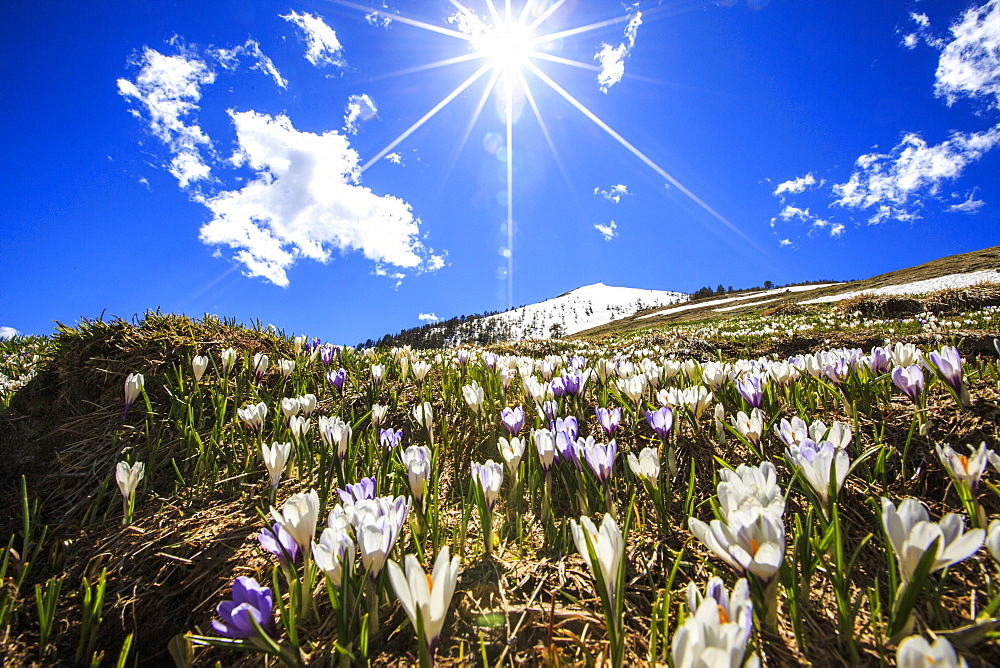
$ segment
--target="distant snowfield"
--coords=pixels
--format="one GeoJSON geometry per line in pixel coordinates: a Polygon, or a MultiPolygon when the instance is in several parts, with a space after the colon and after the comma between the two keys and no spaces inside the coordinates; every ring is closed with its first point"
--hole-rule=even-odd
{"type": "Polygon", "coordinates": [[[799,302],[801,304],[813,304],[834,302],[852,298],[862,294],[875,295],[906,295],[927,293],[949,288],[963,288],[983,282],[1000,283],[1000,270],[992,269],[967,273],[952,274],[936,278],[866,290],[848,292],[830,296],[826,296],[799,302]]]}
{"type": "MultiPolygon", "coordinates": [[[[840,284],[838,283],[803,285],[746,293],[733,297],[719,299],[674,307],[642,316],[639,319],[677,313],[693,309],[728,304],[739,301],[789,293],[808,291],[840,284]]],[[[714,309],[718,311],[731,310],[753,305],[751,304],[740,304],[724,309],[714,309]]],[[[765,301],[776,301],[776,297],[765,301]]],[[[755,303],[766,303],[763,301],[755,303]]]]}
{"type": "Polygon", "coordinates": [[[673,304],[689,299],[687,294],[678,292],[606,286],[603,282],[576,289],[562,296],[502,313],[487,316],[484,321],[504,321],[510,328],[510,337],[514,339],[537,338],[550,338],[552,325],[562,325],[562,336],[568,335],[606,324],[615,320],[632,315],[640,310],[673,304]]]}

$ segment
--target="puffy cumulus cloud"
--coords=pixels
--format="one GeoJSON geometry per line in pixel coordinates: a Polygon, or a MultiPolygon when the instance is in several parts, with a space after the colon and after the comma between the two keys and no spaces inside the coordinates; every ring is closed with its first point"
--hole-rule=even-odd
{"type": "Polygon", "coordinates": [[[425,322],[436,322],[440,320],[436,314],[432,313],[421,313],[417,316],[419,320],[425,322]]]}
{"type": "Polygon", "coordinates": [[[779,196],[797,194],[804,192],[810,188],[823,185],[824,181],[815,179],[817,178],[810,172],[801,177],[783,182],[778,185],[773,192],[774,196],[779,196]]]}
{"type": "Polygon", "coordinates": [[[294,24],[303,32],[306,44],[306,59],[315,66],[319,67],[330,66],[340,68],[346,64],[343,58],[343,48],[336,35],[335,31],[326,24],[321,17],[306,13],[300,14],[292,10],[289,14],[280,17],[294,24]]]}
{"type": "Polygon", "coordinates": [[[331,130],[321,135],[297,131],[285,115],[274,116],[248,111],[230,113],[236,131],[239,148],[232,161],[237,166],[247,166],[256,176],[239,190],[224,191],[203,201],[214,217],[200,229],[200,238],[205,244],[230,247],[236,251],[234,259],[245,267],[247,275],[261,277],[280,286],[288,286],[287,269],[301,257],[327,263],[333,250],[358,251],[376,264],[375,273],[401,280],[403,273],[390,267],[428,272],[443,266],[443,258],[426,250],[418,239],[419,225],[407,203],[396,197],[375,195],[371,190],[358,184],[360,173],[358,155],[345,136],[331,130]]]}
{"type": "Polygon", "coordinates": [[[625,67],[625,61],[635,44],[638,29],[642,22],[642,14],[638,9],[638,4],[634,4],[624,34],[624,41],[615,46],[603,42],[600,49],[595,55],[594,59],[600,63],[600,70],[598,74],[598,83],[602,92],[606,93],[610,87],[620,82],[624,75],[625,67]]]}
{"type": "Polygon", "coordinates": [[[909,133],[888,153],[871,153],[860,156],[855,163],[855,169],[847,182],[832,185],[833,193],[837,198],[834,204],[841,207],[874,211],[868,222],[877,223],[891,219],[912,220],[916,218],[925,198],[938,196],[944,182],[958,178],[967,165],[977,160],[1000,141],[1000,124],[986,131],[978,133],[953,133],[950,139],[936,145],[930,145],[917,133],[909,133]]]}
{"type": "Polygon", "coordinates": [[[374,101],[366,94],[360,95],[350,95],[345,111],[344,123],[343,130],[350,134],[356,134],[361,122],[370,120],[376,116],[378,110],[374,101]]]}
{"type": "Polygon", "coordinates": [[[617,224],[612,220],[609,225],[605,226],[606,225],[595,224],[594,228],[603,235],[605,241],[607,242],[618,236],[617,231],[617,224]]]}
{"type": "Polygon", "coordinates": [[[202,93],[201,87],[215,82],[215,73],[199,56],[187,47],[181,46],[178,55],[168,56],[147,47],[131,61],[140,70],[134,79],[120,78],[117,82],[119,94],[135,103],[131,112],[147,123],[150,132],[167,146],[172,156],[168,168],[182,188],[210,178],[211,169],[208,163],[213,154],[211,141],[197,123],[196,117],[202,93]]]}
{"type": "Polygon", "coordinates": [[[271,78],[280,88],[287,89],[287,81],[278,70],[271,59],[261,51],[259,43],[249,38],[245,44],[228,49],[221,48],[209,49],[208,53],[214,56],[221,66],[228,70],[234,70],[238,68],[243,57],[249,58],[252,62],[250,69],[260,71],[271,78]]]}
{"type": "Polygon", "coordinates": [[[8,339],[12,338],[21,334],[18,330],[12,327],[6,326],[0,326],[0,339],[8,339]]]}
{"type": "Polygon", "coordinates": [[[594,189],[594,194],[601,197],[610,202],[619,203],[623,197],[633,194],[628,191],[627,185],[621,184],[616,184],[605,190],[598,187],[594,189]]]}
{"type": "Polygon", "coordinates": [[[952,37],[950,41],[942,40],[940,46],[942,50],[936,74],[935,92],[950,104],[954,103],[959,97],[966,96],[974,98],[986,97],[992,99],[994,106],[1000,107],[1000,0],[991,0],[980,6],[968,9],[950,28],[952,37]]]}

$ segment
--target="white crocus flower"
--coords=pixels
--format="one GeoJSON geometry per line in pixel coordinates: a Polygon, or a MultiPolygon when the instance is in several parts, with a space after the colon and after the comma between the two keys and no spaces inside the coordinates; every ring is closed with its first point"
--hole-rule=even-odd
{"type": "Polygon", "coordinates": [[[917,348],[915,344],[905,344],[897,341],[890,355],[893,362],[897,367],[908,367],[912,365],[918,365],[922,362],[923,358],[922,352],[917,348]]]}
{"type": "Polygon", "coordinates": [[[284,378],[288,378],[294,370],[295,366],[295,360],[280,360],[278,364],[280,370],[284,378]]]}
{"type": "Polygon", "coordinates": [[[698,385],[684,390],[682,394],[682,402],[695,416],[698,420],[713,398],[713,394],[703,385],[698,385]]]}
{"type": "Polygon", "coordinates": [[[911,578],[919,562],[934,541],[938,541],[935,560],[930,568],[932,572],[962,561],[978,551],[985,539],[985,531],[979,528],[966,531],[963,517],[954,513],[947,514],[937,523],[931,522],[925,505],[917,499],[907,497],[898,508],[886,498],[882,498],[882,524],[896,555],[904,582],[911,578]]]}
{"type": "Polygon", "coordinates": [[[728,375],[726,371],[725,365],[718,362],[708,362],[703,366],[702,381],[706,384],[713,390],[718,390],[723,383],[728,380],[728,375]]]}
{"type": "Polygon", "coordinates": [[[752,507],[760,507],[779,517],[784,513],[785,501],[782,491],[777,482],[777,475],[775,467],[771,462],[765,461],[759,466],[740,465],[734,470],[722,469],[718,472],[720,480],[717,486],[717,492],[720,508],[724,515],[752,507]]]}
{"type": "Polygon", "coordinates": [[[974,492],[977,488],[981,477],[989,460],[989,455],[993,452],[986,449],[986,443],[982,442],[977,450],[970,446],[970,455],[960,455],[949,445],[936,445],[936,451],[942,463],[956,480],[963,482],[974,492]]]}
{"type": "Polygon", "coordinates": [[[693,534],[703,541],[709,549],[741,573],[750,572],[766,582],[771,580],[778,572],[782,564],[785,548],[785,530],[782,517],[760,506],[752,506],[743,510],[735,511],[727,515],[724,522],[718,519],[713,520],[708,524],[695,518],[689,518],[689,528],[693,534]]]}
{"type": "Polygon", "coordinates": [[[374,427],[380,427],[385,421],[388,411],[388,406],[377,404],[372,404],[371,413],[371,422],[374,427]]]}
{"type": "Polygon", "coordinates": [[[899,645],[897,651],[897,668],[965,668],[967,664],[966,660],[958,654],[948,640],[942,636],[938,636],[932,646],[923,636],[916,635],[905,638],[899,645]]]}
{"type": "Polygon", "coordinates": [[[116,470],[116,481],[126,502],[134,492],[138,484],[144,477],[144,463],[138,462],[131,465],[124,461],[118,463],[116,470]]]}
{"type": "Polygon", "coordinates": [[[230,371],[234,365],[239,354],[232,348],[227,348],[220,352],[220,358],[222,362],[225,373],[226,372],[230,371]]]}
{"type": "Polygon", "coordinates": [[[342,583],[344,567],[351,569],[355,559],[355,547],[354,542],[344,526],[324,529],[319,542],[312,545],[314,561],[317,565],[330,579],[333,585],[338,586],[342,583]]]}
{"type": "Polygon", "coordinates": [[[484,390],[475,380],[471,385],[463,386],[462,390],[464,399],[472,411],[477,414],[481,412],[484,401],[484,390]]]}
{"type": "Polygon", "coordinates": [[[237,411],[238,416],[244,423],[249,428],[256,432],[261,430],[263,422],[267,415],[268,409],[265,403],[261,402],[257,404],[251,404],[237,411]]]}
{"type": "Polygon", "coordinates": [[[284,443],[275,442],[270,446],[261,443],[261,449],[262,457],[270,477],[270,483],[273,488],[277,487],[279,483],[281,474],[286,464],[291,451],[291,443],[286,442],[284,443]]]}
{"type": "Polygon", "coordinates": [[[647,385],[647,378],[643,375],[637,375],[629,377],[618,379],[616,383],[618,389],[621,394],[631,400],[632,403],[637,404],[642,398],[647,385]]]}
{"type": "Polygon", "coordinates": [[[591,560],[587,537],[594,551],[608,595],[614,609],[617,577],[621,561],[624,557],[624,540],[620,529],[610,514],[605,514],[599,529],[587,516],[581,516],[579,525],[575,520],[570,520],[570,527],[577,548],[593,574],[595,565],[591,560]]]}
{"type": "Polygon", "coordinates": [[[206,370],[210,359],[207,356],[197,355],[192,358],[192,368],[195,380],[196,383],[200,381],[206,370]]]}
{"type": "Polygon", "coordinates": [[[130,408],[142,390],[144,385],[144,376],[140,373],[130,373],[126,378],[124,387],[125,405],[126,416],[130,408]]]}
{"type": "Polygon", "coordinates": [[[317,399],[315,395],[310,393],[297,397],[301,412],[307,416],[311,415],[315,410],[317,406],[317,399]]]}
{"type": "Polygon", "coordinates": [[[739,580],[730,596],[720,578],[712,577],[703,596],[693,583],[689,584],[687,595],[690,614],[674,636],[671,651],[674,665],[680,668],[759,667],[759,660],[755,653],[744,661],[752,627],[752,605],[747,579],[739,580]]]}
{"type": "Polygon", "coordinates": [[[627,460],[630,468],[635,475],[647,481],[655,488],[658,484],[661,466],[656,449],[651,447],[645,447],[640,452],[638,458],[632,453],[628,453],[627,460]]]}
{"type": "Polygon", "coordinates": [[[298,416],[292,416],[289,421],[289,426],[292,437],[296,442],[300,442],[308,432],[311,425],[311,419],[298,416]]]}
{"type": "Polygon", "coordinates": [[[419,361],[412,363],[412,370],[416,383],[422,383],[425,379],[431,369],[431,365],[428,362],[419,361]]]}
{"type": "Polygon", "coordinates": [[[749,416],[743,411],[739,411],[737,415],[732,418],[733,425],[740,434],[756,446],[759,445],[765,422],[763,412],[758,408],[753,408],[749,416]]]}
{"type": "Polygon", "coordinates": [[[430,473],[432,454],[431,448],[421,445],[411,445],[404,450],[401,455],[403,465],[407,472],[408,482],[414,499],[420,504],[422,503],[430,473]]]}
{"type": "Polygon", "coordinates": [[[987,549],[994,560],[1000,564],[1000,520],[995,519],[989,523],[985,542],[987,549]]]}
{"type": "Polygon", "coordinates": [[[537,429],[532,432],[532,436],[538,452],[541,465],[544,471],[548,471],[552,467],[556,452],[555,436],[549,429],[537,429]]]}
{"type": "Polygon", "coordinates": [[[327,446],[336,451],[338,458],[343,459],[346,455],[348,446],[352,436],[352,428],[345,422],[335,416],[329,418],[324,416],[319,418],[318,426],[321,435],[327,446]]]}
{"type": "Polygon", "coordinates": [[[316,490],[311,490],[306,493],[296,493],[289,497],[285,502],[280,512],[272,506],[270,510],[273,518],[293,539],[303,550],[308,551],[311,547],[316,528],[319,512],[319,499],[316,490]]]}
{"type": "Polygon", "coordinates": [[[260,353],[256,353],[253,358],[254,378],[259,381],[267,372],[269,365],[269,358],[266,354],[260,353]]]}
{"type": "Polygon", "coordinates": [[[412,414],[415,421],[426,430],[429,438],[433,437],[434,416],[432,406],[430,402],[424,402],[413,407],[412,414]]]}
{"type": "Polygon", "coordinates": [[[519,437],[513,437],[509,440],[505,437],[498,438],[498,448],[509,470],[513,479],[517,479],[518,466],[523,456],[525,449],[525,441],[519,437]]]}
{"type": "Polygon", "coordinates": [[[834,473],[834,466],[836,476],[835,489],[838,493],[844,483],[850,467],[850,459],[845,450],[837,447],[829,441],[817,442],[807,439],[800,444],[786,448],[786,455],[789,462],[802,471],[803,476],[825,506],[829,505],[829,494],[831,477],[834,473]]]}
{"type": "Polygon", "coordinates": [[[389,562],[388,566],[389,578],[395,592],[414,629],[424,628],[424,641],[432,657],[438,643],[450,603],[456,587],[460,564],[459,557],[450,558],[449,546],[445,545],[439,552],[432,572],[429,576],[423,569],[414,555],[410,554],[404,557],[404,567],[400,567],[396,562],[389,562]]]}
{"type": "Polygon", "coordinates": [[[384,377],[385,373],[385,366],[380,364],[373,364],[371,367],[371,373],[374,384],[377,386],[381,383],[384,377]]]}
{"type": "Polygon", "coordinates": [[[301,407],[298,398],[282,398],[280,403],[282,412],[285,418],[289,419],[297,414],[301,407]]]}
{"type": "Polygon", "coordinates": [[[503,466],[490,458],[485,463],[481,464],[474,462],[471,464],[473,478],[482,490],[488,508],[492,509],[495,504],[498,497],[503,480],[503,466]]]}

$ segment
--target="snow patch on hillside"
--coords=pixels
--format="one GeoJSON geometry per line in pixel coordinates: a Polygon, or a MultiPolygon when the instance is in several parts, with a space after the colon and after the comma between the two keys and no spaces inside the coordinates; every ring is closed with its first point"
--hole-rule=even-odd
{"type": "Polygon", "coordinates": [[[826,296],[800,302],[800,304],[810,304],[834,302],[852,298],[862,294],[875,295],[907,295],[928,293],[950,288],[963,288],[983,282],[1000,283],[1000,270],[991,269],[976,272],[952,274],[936,278],[866,290],[848,292],[830,296],[826,296]]]}
{"type": "MultiPolygon", "coordinates": [[[[739,301],[781,294],[808,291],[839,284],[837,283],[801,285],[743,293],[737,296],[706,301],[700,301],[696,303],[679,306],[649,314],[640,317],[640,319],[682,312],[687,310],[733,303],[739,301]]],[[[751,304],[741,304],[725,309],[714,309],[718,311],[740,308],[751,304]]]]}

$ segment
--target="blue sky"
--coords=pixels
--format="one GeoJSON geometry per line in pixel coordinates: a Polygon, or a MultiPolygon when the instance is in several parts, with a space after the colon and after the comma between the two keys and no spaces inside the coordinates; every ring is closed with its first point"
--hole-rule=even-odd
{"type": "Polygon", "coordinates": [[[807,3],[784,0],[613,2],[602,0],[511,2],[509,22],[503,0],[456,1],[266,2],[131,2],[70,3],[14,1],[0,5],[2,175],[0,327],[39,335],[83,317],[131,317],[148,309],[235,317],[350,345],[429,320],[534,303],[589,283],[692,292],[700,287],[860,278],[1000,243],[1000,2],[807,3]]]}

